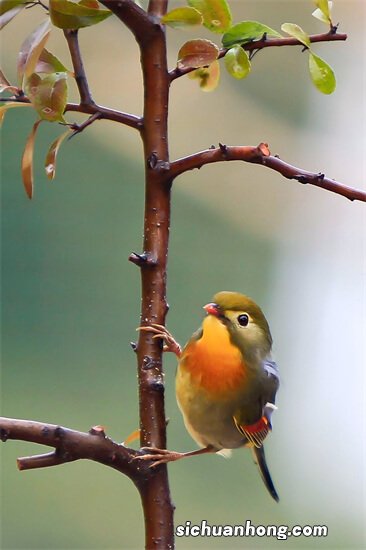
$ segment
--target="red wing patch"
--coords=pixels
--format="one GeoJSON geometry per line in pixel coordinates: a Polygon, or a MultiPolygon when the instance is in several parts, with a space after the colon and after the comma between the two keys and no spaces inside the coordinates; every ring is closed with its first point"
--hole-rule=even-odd
{"type": "Polygon", "coordinates": [[[270,423],[266,417],[262,416],[260,420],[250,425],[240,425],[237,421],[235,417],[233,417],[235,424],[237,428],[247,439],[253,445],[259,449],[262,445],[264,440],[268,434],[271,429],[270,423]]]}

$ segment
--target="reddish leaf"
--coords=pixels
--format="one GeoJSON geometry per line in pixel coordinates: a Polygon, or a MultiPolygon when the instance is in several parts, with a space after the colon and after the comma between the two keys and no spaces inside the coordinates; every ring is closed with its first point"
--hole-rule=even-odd
{"type": "Polygon", "coordinates": [[[43,120],[37,120],[34,124],[31,132],[27,140],[23,154],[21,163],[22,177],[25,190],[29,199],[33,198],[33,162],[34,146],[36,133],[40,124],[43,120]]]}
{"type": "Polygon", "coordinates": [[[19,92],[19,89],[16,87],[11,85],[11,84],[1,69],[0,70],[0,93],[5,92],[3,91],[11,92],[15,94],[19,92]]]}
{"type": "Polygon", "coordinates": [[[69,129],[59,136],[51,145],[48,151],[45,161],[45,169],[48,179],[52,180],[55,178],[56,168],[56,161],[58,152],[61,145],[65,138],[73,132],[69,129]]]}
{"type": "Polygon", "coordinates": [[[198,39],[194,40],[191,40],[185,43],[180,49],[178,53],[178,61],[177,65],[179,69],[190,68],[197,68],[207,66],[217,59],[219,52],[219,48],[211,41],[203,39],[198,39]]]}
{"type": "Polygon", "coordinates": [[[4,119],[6,113],[9,109],[19,107],[31,107],[31,104],[29,103],[12,102],[8,102],[5,104],[0,106],[0,127],[4,119]]]}
{"type": "Polygon", "coordinates": [[[50,22],[47,18],[42,24],[37,27],[33,33],[26,38],[21,47],[18,57],[18,78],[20,86],[23,87],[23,80],[31,75],[34,71],[40,56],[48,39],[50,32],[50,22]]]}

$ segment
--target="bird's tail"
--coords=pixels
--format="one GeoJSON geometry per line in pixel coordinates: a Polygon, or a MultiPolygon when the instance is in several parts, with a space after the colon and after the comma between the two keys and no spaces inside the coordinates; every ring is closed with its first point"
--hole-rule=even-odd
{"type": "Polygon", "coordinates": [[[266,487],[273,499],[277,502],[279,501],[279,497],[277,493],[271,478],[267,465],[263,446],[258,448],[253,446],[252,449],[254,455],[254,459],[260,471],[261,476],[266,487]]]}

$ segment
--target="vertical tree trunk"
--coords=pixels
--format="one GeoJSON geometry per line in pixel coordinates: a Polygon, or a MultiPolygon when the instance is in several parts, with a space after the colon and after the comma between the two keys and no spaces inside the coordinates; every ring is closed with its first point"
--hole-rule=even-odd
{"type": "MultiPolygon", "coordinates": [[[[171,181],[164,176],[169,163],[167,131],[169,84],[167,64],[165,32],[160,25],[156,25],[148,41],[148,47],[141,47],[141,59],[143,71],[145,95],[144,100],[144,116],[142,132],[144,147],[145,175],[145,207],[143,253],[140,261],[142,290],[141,324],[157,323],[164,324],[168,306],[166,298],[166,274],[170,219],[171,181]]],[[[164,383],[162,369],[162,353],[157,341],[152,339],[150,334],[141,331],[137,349],[140,399],[141,446],[154,446],[166,449],[166,422],[164,404],[164,383]]],[[[148,477],[140,488],[146,527],[146,547],[166,549],[174,546],[173,506],[170,497],[166,464],[156,470],[153,476],[148,477]]]]}

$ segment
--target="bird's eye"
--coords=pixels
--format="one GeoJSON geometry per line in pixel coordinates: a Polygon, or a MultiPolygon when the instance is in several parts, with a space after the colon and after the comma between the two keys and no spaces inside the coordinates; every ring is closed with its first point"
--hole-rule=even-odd
{"type": "Polygon", "coordinates": [[[247,326],[249,322],[249,318],[247,314],[240,314],[237,319],[240,326],[246,327],[247,326]]]}

